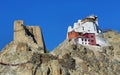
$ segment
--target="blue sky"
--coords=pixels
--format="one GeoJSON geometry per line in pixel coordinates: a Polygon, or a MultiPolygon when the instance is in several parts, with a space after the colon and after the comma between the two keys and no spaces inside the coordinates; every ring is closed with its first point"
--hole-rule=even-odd
{"type": "Polygon", "coordinates": [[[51,50],[53,49],[66,39],[67,26],[71,25],[79,19],[85,18],[85,17],[90,15],[93,14],[98,16],[99,24],[100,28],[103,29],[112,29],[118,31],[120,31],[120,0],[0,0],[0,40],[0,50],[13,39],[13,24],[14,20],[24,20],[24,24],[27,25],[39,25],[42,29],[45,42],[46,46],[49,49],[47,50],[51,50]]]}

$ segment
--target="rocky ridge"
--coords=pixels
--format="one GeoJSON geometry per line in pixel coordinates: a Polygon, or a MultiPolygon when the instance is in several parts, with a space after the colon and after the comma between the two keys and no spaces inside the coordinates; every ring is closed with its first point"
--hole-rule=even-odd
{"type": "MultiPolygon", "coordinates": [[[[17,37],[17,41],[15,40],[14,40],[5,47],[0,54],[0,75],[119,75],[120,73],[120,42],[119,37],[120,39],[120,34],[114,31],[108,31],[102,34],[108,40],[111,45],[110,46],[102,47],[92,47],[76,44],[75,45],[73,41],[66,40],[62,43],[50,53],[48,51],[48,54],[46,50],[43,45],[44,44],[37,43],[40,41],[41,43],[41,40],[37,38],[40,36],[37,36],[33,33],[37,30],[34,30],[34,28],[28,29],[28,32],[26,32],[26,28],[30,28],[24,26],[22,31],[20,31],[20,34],[21,34],[26,38],[24,42],[22,38],[22,40],[17,37]],[[29,35],[28,34],[29,31],[33,36],[29,35]],[[35,38],[36,39],[31,39],[31,38],[35,38]]],[[[23,26],[23,22],[22,24],[20,20],[18,24],[23,26]]],[[[15,35],[18,36],[20,36],[19,35],[15,35]]]]}

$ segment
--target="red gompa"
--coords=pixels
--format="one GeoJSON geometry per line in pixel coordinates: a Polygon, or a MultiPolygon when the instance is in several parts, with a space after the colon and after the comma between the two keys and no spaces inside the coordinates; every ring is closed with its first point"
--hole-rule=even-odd
{"type": "Polygon", "coordinates": [[[95,34],[93,33],[86,33],[82,35],[84,38],[88,38],[89,40],[88,39],[89,45],[96,45],[96,41],[95,34]]]}

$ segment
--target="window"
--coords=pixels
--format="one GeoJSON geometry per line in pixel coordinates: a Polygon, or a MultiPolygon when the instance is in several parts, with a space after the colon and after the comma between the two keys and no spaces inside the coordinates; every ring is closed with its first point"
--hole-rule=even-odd
{"type": "Polygon", "coordinates": [[[81,28],[84,30],[84,27],[81,28]]]}
{"type": "Polygon", "coordinates": [[[83,42],[83,37],[82,40],[83,42]]]}
{"type": "Polygon", "coordinates": [[[81,35],[81,33],[77,33],[80,35],[81,35]]]}
{"type": "Polygon", "coordinates": [[[94,40],[91,40],[91,42],[94,42],[94,40]]]}
{"type": "Polygon", "coordinates": [[[93,36],[92,34],[91,38],[95,37],[93,36]]]}

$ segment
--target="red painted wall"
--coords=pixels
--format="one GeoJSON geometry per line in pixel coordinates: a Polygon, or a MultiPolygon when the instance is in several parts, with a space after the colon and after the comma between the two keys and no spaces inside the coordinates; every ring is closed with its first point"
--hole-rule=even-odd
{"type": "Polygon", "coordinates": [[[95,34],[93,33],[85,33],[87,34],[83,34],[84,38],[89,38],[89,40],[88,40],[90,45],[96,45],[96,41],[95,34]]]}
{"type": "Polygon", "coordinates": [[[68,39],[77,38],[79,38],[81,35],[82,38],[86,38],[90,40],[87,41],[89,41],[89,45],[96,45],[96,38],[94,33],[90,33],[80,34],[78,32],[72,31],[73,32],[69,32],[68,35],[68,39]]]}
{"type": "Polygon", "coordinates": [[[73,32],[69,32],[68,35],[68,39],[77,38],[78,38],[79,35],[78,32],[72,31],[73,32]]]}

